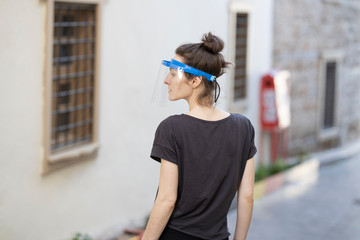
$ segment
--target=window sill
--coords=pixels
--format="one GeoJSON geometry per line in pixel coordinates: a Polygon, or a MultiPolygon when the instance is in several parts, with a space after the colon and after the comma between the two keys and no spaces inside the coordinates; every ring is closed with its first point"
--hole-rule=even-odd
{"type": "Polygon", "coordinates": [[[325,141],[337,138],[339,133],[339,131],[337,127],[332,127],[332,128],[321,130],[319,134],[319,140],[321,141],[325,141]]]}
{"type": "Polygon", "coordinates": [[[99,147],[99,144],[97,143],[91,143],[74,149],[65,151],[59,153],[51,154],[53,155],[49,156],[48,161],[51,163],[56,163],[61,161],[65,161],[77,159],[83,157],[87,155],[90,155],[96,152],[99,147]]]}
{"type": "Polygon", "coordinates": [[[56,170],[87,160],[93,159],[96,158],[97,152],[99,148],[99,143],[91,143],[85,145],[79,146],[72,149],[66,150],[64,150],[58,153],[54,153],[46,157],[43,165],[43,169],[42,174],[45,175],[56,170]]]}
{"type": "Polygon", "coordinates": [[[328,4],[332,4],[337,5],[351,7],[360,9],[360,5],[358,1],[354,0],[342,1],[344,0],[322,0],[323,3],[328,4]]]}

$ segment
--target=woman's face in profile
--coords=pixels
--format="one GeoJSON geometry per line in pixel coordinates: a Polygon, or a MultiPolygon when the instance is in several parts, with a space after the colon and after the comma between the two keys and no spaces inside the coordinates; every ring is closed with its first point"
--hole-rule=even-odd
{"type": "MultiPolygon", "coordinates": [[[[164,81],[165,84],[168,85],[168,99],[171,101],[188,98],[192,93],[192,87],[191,87],[187,78],[183,71],[177,69],[171,68],[170,69],[170,70],[164,81]]],[[[183,58],[177,55],[174,58],[176,61],[183,62],[183,58]]]]}

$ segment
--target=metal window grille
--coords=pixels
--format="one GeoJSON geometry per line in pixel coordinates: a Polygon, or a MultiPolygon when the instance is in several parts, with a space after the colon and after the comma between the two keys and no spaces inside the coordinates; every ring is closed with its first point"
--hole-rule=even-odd
{"type": "Polygon", "coordinates": [[[325,96],[324,100],[325,100],[323,128],[325,129],[333,127],[335,123],[335,107],[336,75],[336,62],[327,62],[326,64],[325,89],[325,96]]]}
{"type": "Polygon", "coordinates": [[[96,5],[71,3],[55,2],[54,25],[53,57],[52,62],[53,69],[52,76],[53,87],[52,92],[52,112],[51,135],[51,150],[57,150],[83,143],[91,142],[93,134],[93,130],[94,74],[95,68],[94,64],[95,54],[95,20],[96,5]]]}
{"type": "Polygon", "coordinates": [[[247,76],[246,70],[247,56],[247,41],[248,19],[248,14],[238,13],[236,17],[236,29],[235,64],[235,68],[234,91],[234,100],[242,99],[246,97],[247,93],[246,94],[247,76]]]}

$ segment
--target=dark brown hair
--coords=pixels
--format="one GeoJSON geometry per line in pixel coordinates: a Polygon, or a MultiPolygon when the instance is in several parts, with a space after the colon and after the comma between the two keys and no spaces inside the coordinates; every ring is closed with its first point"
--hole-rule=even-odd
{"type": "MultiPolygon", "coordinates": [[[[180,56],[184,59],[184,63],[188,65],[197,69],[215,76],[217,78],[224,74],[230,63],[225,61],[224,56],[220,53],[224,47],[224,42],[218,37],[209,32],[209,33],[203,35],[201,43],[196,43],[184,44],[180,46],[176,49],[175,53],[180,56]]],[[[197,100],[199,104],[206,106],[212,105],[212,104],[217,102],[220,92],[220,87],[217,81],[212,82],[208,81],[206,77],[202,77],[202,81],[205,86],[204,90],[199,96],[197,100]],[[216,93],[218,88],[218,95],[216,93]]],[[[188,79],[192,79],[194,75],[187,73],[185,73],[188,79]]]]}

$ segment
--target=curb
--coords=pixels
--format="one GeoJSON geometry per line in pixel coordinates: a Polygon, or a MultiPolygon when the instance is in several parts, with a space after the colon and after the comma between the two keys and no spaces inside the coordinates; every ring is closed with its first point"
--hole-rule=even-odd
{"type": "Polygon", "coordinates": [[[254,200],[260,199],[262,197],[280,188],[289,183],[293,183],[300,180],[309,175],[314,174],[318,172],[319,168],[350,158],[360,153],[360,140],[359,140],[351,144],[332,149],[311,154],[311,158],[283,172],[278,173],[268,177],[260,181],[255,183],[254,188],[254,200]]]}
{"type": "Polygon", "coordinates": [[[342,160],[350,158],[360,153],[360,140],[358,140],[351,144],[348,144],[344,146],[328,150],[311,154],[311,156],[318,159],[320,163],[320,167],[326,166],[326,165],[335,163],[342,160]]]}
{"type": "Polygon", "coordinates": [[[254,188],[254,200],[257,200],[266,195],[278,189],[287,184],[299,181],[308,175],[317,173],[320,166],[319,160],[315,158],[312,158],[301,163],[287,170],[270,176],[262,180],[255,183],[254,188]]]}

